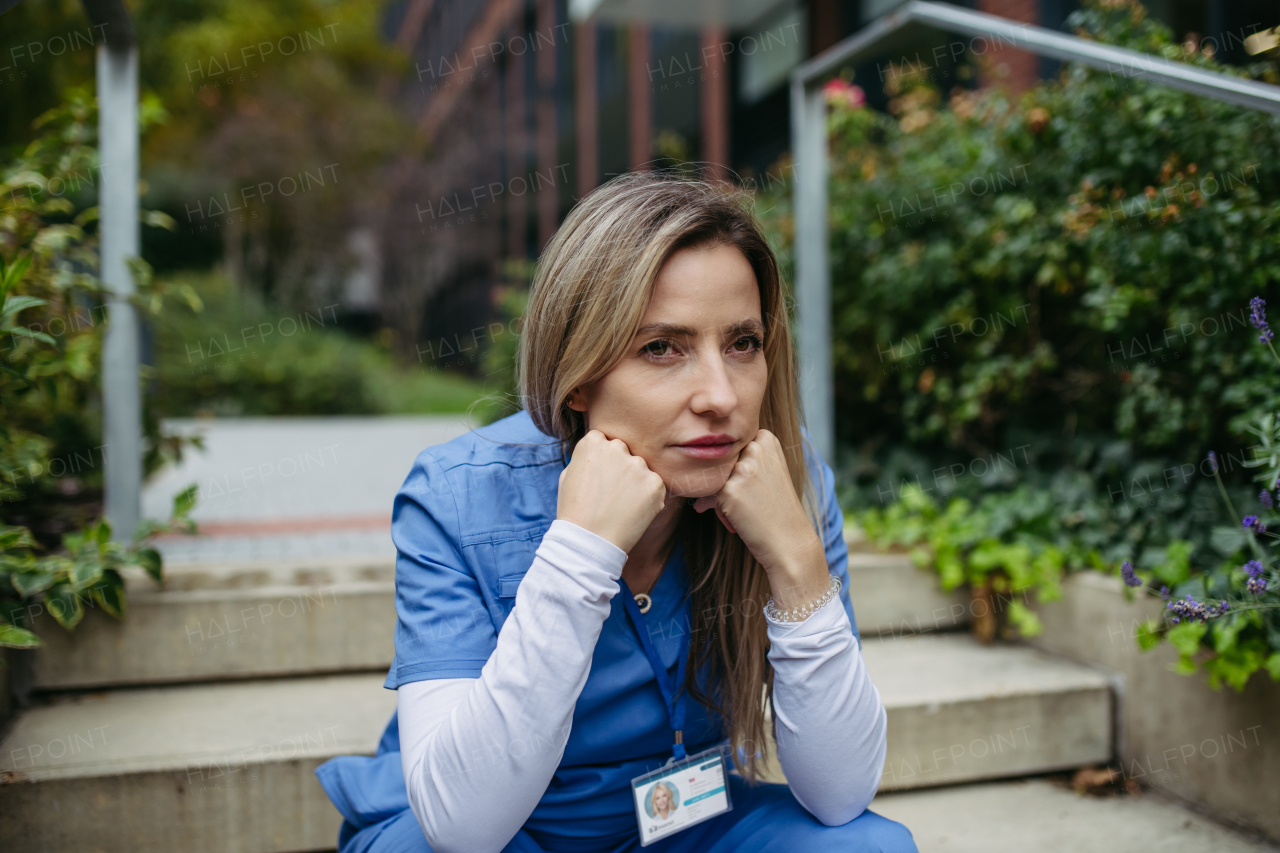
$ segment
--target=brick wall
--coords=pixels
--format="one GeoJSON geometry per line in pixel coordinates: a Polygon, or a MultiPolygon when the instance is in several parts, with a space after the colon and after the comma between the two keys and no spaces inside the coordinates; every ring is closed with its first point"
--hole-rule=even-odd
{"type": "MultiPolygon", "coordinates": [[[[1005,85],[1013,92],[1019,92],[1035,84],[1039,78],[1039,57],[1032,53],[1008,47],[994,47],[985,53],[985,58],[990,64],[991,71],[983,77],[984,84],[1005,85]]],[[[1040,24],[1040,0],[978,0],[977,7],[979,11],[1018,21],[1035,24],[1040,24]]]]}

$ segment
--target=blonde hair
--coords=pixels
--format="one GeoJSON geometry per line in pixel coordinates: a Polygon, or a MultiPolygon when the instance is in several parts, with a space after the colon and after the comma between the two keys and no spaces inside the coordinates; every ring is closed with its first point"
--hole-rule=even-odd
{"type": "MultiPolygon", "coordinates": [[[[814,492],[805,463],[795,360],[782,281],[776,258],[751,211],[750,195],[706,182],[636,171],[619,176],[595,189],[576,205],[543,251],[534,278],[519,352],[518,381],[522,404],[540,430],[571,448],[586,432],[585,416],[565,405],[573,388],[601,379],[620,361],[639,328],[663,264],[680,249],[726,245],[737,247],[752,267],[760,292],[768,380],[759,415],[760,427],[773,432],[783,446],[793,485],[816,527],[826,515],[815,510],[814,492]]],[[[759,779],[766,761],[765,717],[772,700],[773,672],[767,658],[769,644],[762,610],[771,593],[767,575],[739,537],[725,529],[712,511],[700,515],[685,508],[676,534],[681,537],[689,576],[693,627],[686,687],[688,694],[725,719],[735,764],[747,779],[759,779]],[[710,682],[704,690],[695,677],[703,664],[709,665],[710,682]]]]}
{"type": "MultiPolygon", "coordinates": [[[[675,794],[670,785],[664,782],[657,782],[650,791],[650,801],[653,805],[659,787],[666,792],[669,804],[668,811],[674,811],[677,806],[675,794]]],[[[657,811],[656,804],[651,806],[655,812],[657,811]]]]}

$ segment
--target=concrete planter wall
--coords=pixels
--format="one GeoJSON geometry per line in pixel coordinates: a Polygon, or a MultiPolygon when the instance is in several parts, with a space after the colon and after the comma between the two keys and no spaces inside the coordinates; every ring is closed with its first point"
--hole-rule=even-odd
{"type": "Polygon", "coordinates": [[[1065,582],[1061,601],[1035,605],[1046,630],[1029,642],[1044,650],[1111,672],[1116,678],[1118,697],[1117,751],[1127,775],[1219,817],[1280,842],[1280,685],[1263,673],[1254,674],[1242,694],[1227,686],[1216,692],[1207,686],[1204,675],[1182,676],[1171,670],[1178,656],[1167,643],[1142,653],[1135,638],[1139,623],[1159,615],[1164,603],[1146,595],[1126,603],[1120,578],[1089,571],[1072,574],[1065,582]]]}

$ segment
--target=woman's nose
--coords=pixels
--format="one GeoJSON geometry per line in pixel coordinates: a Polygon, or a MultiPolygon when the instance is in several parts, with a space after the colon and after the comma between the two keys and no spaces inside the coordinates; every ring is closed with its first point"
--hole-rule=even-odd
{"type": "Polygon", "coordinates": [[[697,386],[691,398],[691,405],[696,413],[711,413],[718,417],[727,417],[737,405],[737,396],[723,360],[717,352],[707,357],[699,358],[696,380],[697,386]]]}

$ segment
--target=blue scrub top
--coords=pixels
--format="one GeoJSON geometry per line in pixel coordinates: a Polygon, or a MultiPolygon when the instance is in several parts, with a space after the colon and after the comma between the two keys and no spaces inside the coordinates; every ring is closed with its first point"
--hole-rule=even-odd
{"type": "MultiPolygon", "coordinates": [[[[478,677],[514,604],[517,588],[555,514],[559,475],[566,463],[559,442],[540,432],[524,411],[420,453],[393,504],[392,537],[397,548],[395,657],[384,686],[391,689],[420,680],[478,677]]],[[[670,757],[672,736],[668,714],[654,673],[620,599],[615,597],[594,652],[590,672],[577,702],[562,762],[524,828],[568,849],[577,841],[610,842],[637,832],[629,780],[660,766],[670,757]]],[[[409,808],[400,763],[397,720],[393,714],[374,757],[346,756],[330,760],[315,771],[344,820],[339,846],[356,831],[409,808]]],[[[691,626],[684,559],[677,545],[651,593],[654,605],[645,617],[647,628],[673,679],[681,637],[691,626]]],[[[824,513],[823,536],[829,568],[848,589],[847,554],[831,468],[806,444],[806,457],[824,513]]],[[[684,738],[690,754],[724,740],[723,724],[700,703],[689,700],[684,738]]],[[[857,636],[850,598],[841,597],[857,636]]]]}

